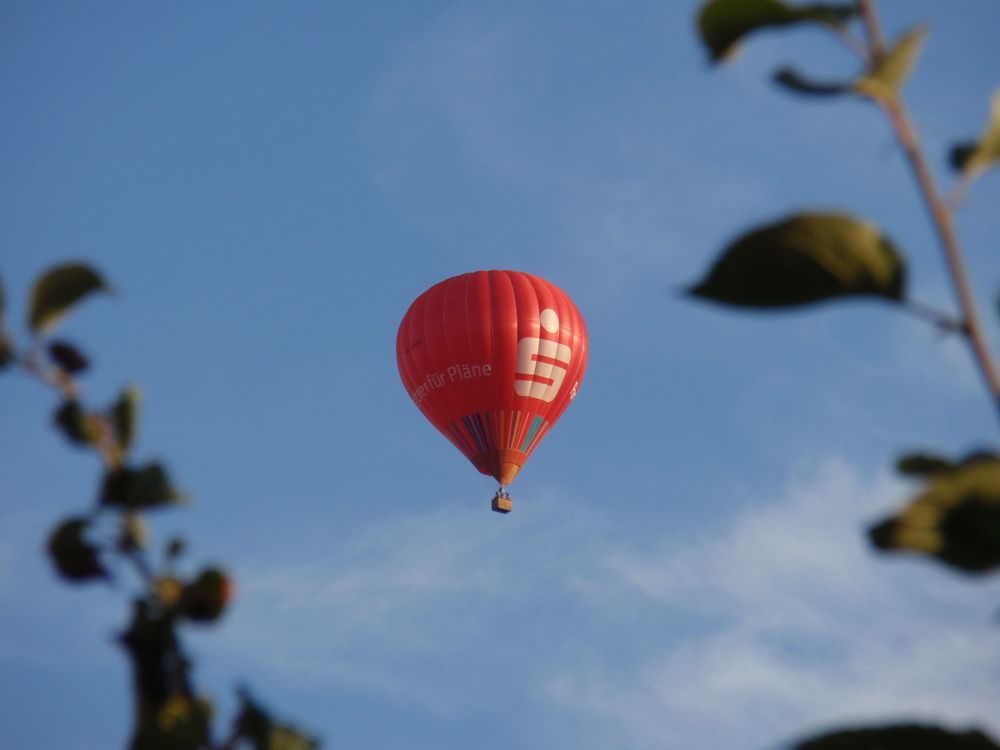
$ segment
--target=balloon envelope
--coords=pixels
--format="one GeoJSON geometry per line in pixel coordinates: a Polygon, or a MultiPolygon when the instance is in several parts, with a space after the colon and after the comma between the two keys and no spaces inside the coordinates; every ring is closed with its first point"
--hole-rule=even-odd
{"type": "Polygon", "coordinates": [[[526,460],[575,397],[584,376],[587,358],[587,337],[583,318],[569,297],[556,286],[536,276],[521,272],[490,270],[457,275],[431,287],[413,302],[400,324],[397,339],[397,362],[404,386],[418,408],[482,473],[493,476],[503,485],[510,484],[526,460]]]}

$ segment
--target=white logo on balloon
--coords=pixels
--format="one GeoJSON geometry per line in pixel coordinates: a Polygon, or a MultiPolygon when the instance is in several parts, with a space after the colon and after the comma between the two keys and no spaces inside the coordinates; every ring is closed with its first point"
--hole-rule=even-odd
{"type": "MultiPolygon", "coordinates": [[[[567,370],[559,365],[569,365],[573,351],[569,346],[550,340],[533,337],[524,337],[518,343],[516,373],[514,389],[518,395],[550,402],[554,399],[564,380],[567,370]]],[[[559,329],[559,319],[555,310],[547,308],[540,312],[540,324],[543,330],[554,335],[559,329]]]]}

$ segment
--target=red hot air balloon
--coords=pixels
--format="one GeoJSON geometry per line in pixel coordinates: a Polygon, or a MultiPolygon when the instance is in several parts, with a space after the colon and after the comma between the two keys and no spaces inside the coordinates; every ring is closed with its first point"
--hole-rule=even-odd
{"type": "Polygon", "coordinates": [[[432,286],[412,303],[400,325],[397,337],[397,362],[404,386],[418,408],[482,473],[492,476],[501,484],[493,503],[494,510],[509,512],[510,498],[504,487],[512,482],[525,461],[577,394],[587,363],[587,336],[583,318],[570,298],[554,284],[523,272],[490,270],[457,275],[432,286]]]}

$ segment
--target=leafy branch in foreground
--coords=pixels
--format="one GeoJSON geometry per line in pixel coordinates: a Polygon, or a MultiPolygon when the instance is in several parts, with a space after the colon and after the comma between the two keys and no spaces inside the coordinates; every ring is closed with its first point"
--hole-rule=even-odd
{"type": "MultiPolygon", "coordinates": [[[[980,319],[955,226],[954,213],[973,181],[1000,162],[1000,91],[994,95],[990,120],[978,140],[960,143],[951,149],[950,162],[959,175],[947,201],[937,186],[902,95],[926,41],[927,27],[915,26],[889,45],[883,38],[874,0],[839,5],[817,4],[792,5],[778,0],[709,0],[702,4],[696,23],[712,62],[726,60],[747,36],[766,30],[809,25],[829,31],[861,60],[862,70],[851,80],[817,80],[789,65],[775,72],[774,81],[789,92],[814,97],[860,96],[879,106],[905,156],[936,234],[955,296],[958,314],[943,313],[906,296],[906,258],[876,225],[843,212],[802,212],[747,231],[727,245],[704,277],[690,288],[690,294],[713,302],[752,309],[779,309],[850,297],[876,297],[962,336],[973,358],[992,401],[1000,415],[1000,375],[980,319]]],[[[928,454],[905,455],[897,465],[902,474],[922,478],[926,487],[903,510],[870,528],[869,539],[877,550],[923,553],[966,573],[986,573],[1000,568],[1000,455],[983,451],[956,461],[928,454]]],[[[889,726],[841,731],[799,743],[798,750],[946,749],[993,750],[999,746],[980,732],[955,733],[931,726],[889,726]]]]}
{"type": "Polygon", "coordinates": [[[168,540],[154,565],[144,514],[176,506],[184,501],[163,464],[157,461],[136,462],[131,458],[140,410],[140,390],[129,386],[105,409],[87,409],[80,399],[78,378],[88,370],[89,358],[73,343],[45,338],[74,306],[91,295],[111,289],[98,272],[84,263],[68,263],[49,269],[33,284],[27,317],[29,344],[20,350],[6,325],[3,287],[0,283],[0,369],[18,367],[56,392],[60,399],[52,423],[72,445],[97,453],[104,470],[94,508],[59,521],[48,538],[47,553],[58,575],[72,584],[119,581],[124,570],[132,569],[140,591],[133,600],[131,620],[118,639],[132,666],[135,715],[129,750],[236,750],[239,746],[261,750],[315,750],[318,741],[287,725],[277,723],[242,691],[242,707],[226,740],[215,741],[212,730],[213,708],[209,700],[198,693],[191,678],[192,663],[180,639],[182,626],[215,623],[224,613],[234,587],[227,571],[208,565],[187,575],[177,571],[186,546],[181,538],[168,540]]]}

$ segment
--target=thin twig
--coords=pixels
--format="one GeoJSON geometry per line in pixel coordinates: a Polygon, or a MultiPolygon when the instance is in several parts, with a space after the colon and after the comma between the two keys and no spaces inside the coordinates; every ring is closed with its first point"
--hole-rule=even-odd
{"type": "Polygon", "coordinates": [[[859,0],[859,8],[865,30],[869,40],[870,52],[872,58],[877,60],[883,56],[885,52],[885,47],[880,28],[879,19],[874,4],[874,0],[859,0]]]}
{"type": "Polygon", "coordinates": [[[946,202],[949,209],[952,213],[956,212],[963,201],[974,179],[971,175],[965,174],[957,180],[948,194],[946,202]]]}
{"type": "Polygon", "coordinates": [[[831,23],[829,27],[834,36],[840,41],[863,62],[868,63],[870,60],[870,52],[864,41],[853,33],[848,29],[831,23]]]}
{"type": "Polygon", "coordinates": [[[122,555],[132,563],[139,575],[150,591],[154,589],[156,581],[156,575],[141,549],[131,548],[122,551],[122,555]]]}
{"type": "Polygon", "coordinates": [[[21,357],[17,357],[16,361],[32,376],[40,382],[59,391],[66,400],[76,400],[78,393],[73,379],[58,368],[47,368],[40,360],[37,351],[29,350],[21,357]]]}
{"type": "Polygon", "coordinates": [[[957,318],[953,315],[921,301],[906,298],[902,303],[902,309],[916,317],[931,323],[943,331],[950,333],[966,333],[965,322],[957,318]]]}
{"type": "MultiPolygon", "coordinates": [[[[916,131],[901,99],[895,95],[879,100],[898,141],[902,147],[920,190],[942,248],[962,316],[962,329],[983,378],[996,406],[1000,411],[1000,375],[992,355],[976,308],[974,296],[955,229],[952,214],[938,189],[920,145],[916,131]]],[[[859,5],[874,56],[880,55],[885,49],[873,0],[859,0],[859,5]]]]}

